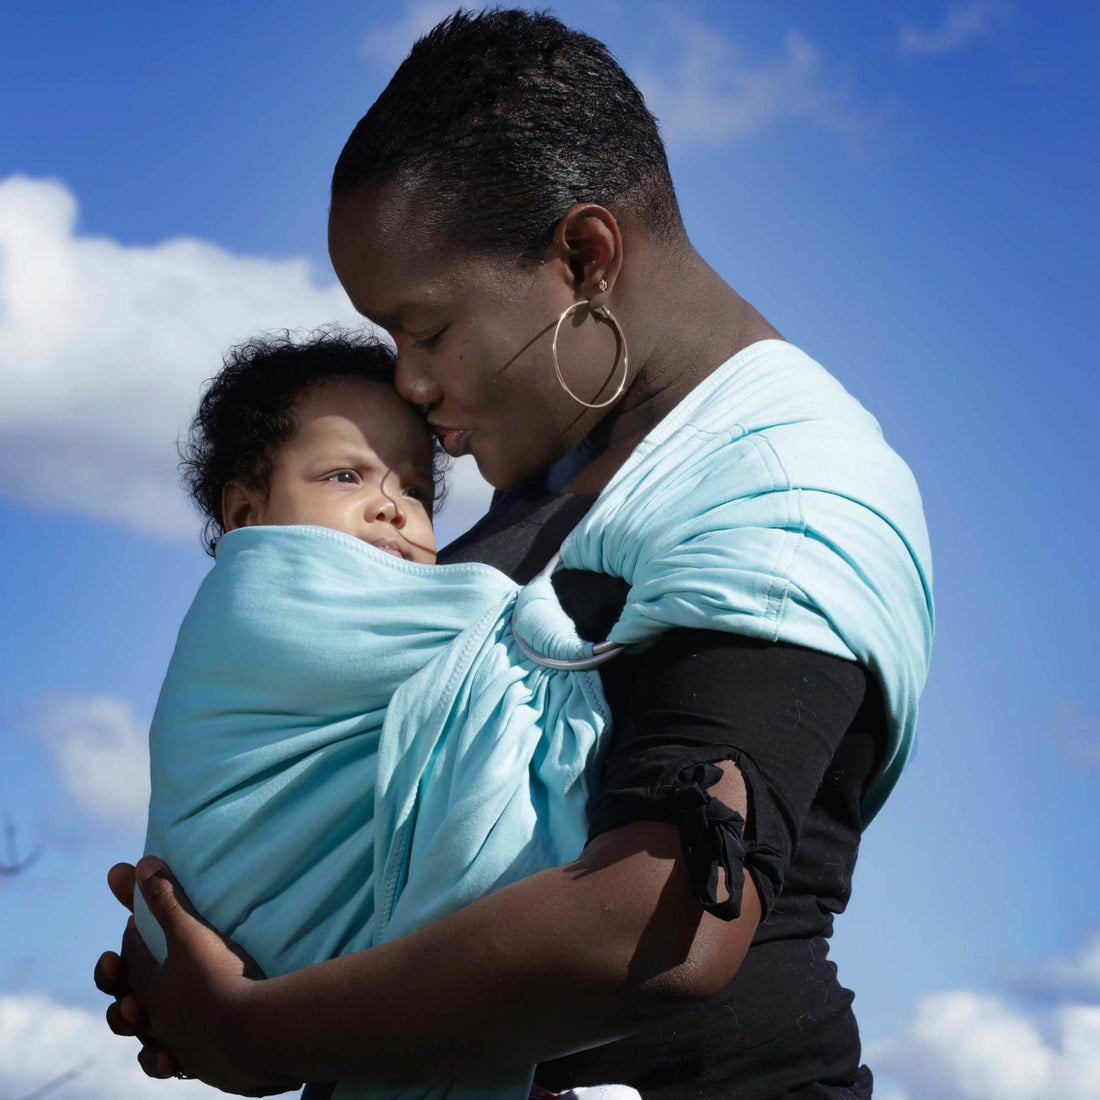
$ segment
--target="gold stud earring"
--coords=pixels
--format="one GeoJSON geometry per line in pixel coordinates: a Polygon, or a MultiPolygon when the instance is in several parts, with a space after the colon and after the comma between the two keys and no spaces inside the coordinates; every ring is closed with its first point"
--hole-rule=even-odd
{"type": "Polygon", "coordinates": [[[598,284],[599,290],[602,292],[606,292],[608,288],[607,279],[601,278],[598,284]]]}

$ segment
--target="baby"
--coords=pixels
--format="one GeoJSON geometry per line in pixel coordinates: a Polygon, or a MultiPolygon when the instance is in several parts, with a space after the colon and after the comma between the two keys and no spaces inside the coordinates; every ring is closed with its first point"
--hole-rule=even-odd
{"type": "MultiPolygon", "coordinates": [[[[146,850],[167,858],[201,913],[244,946],[270,976],[401,935],[518,878],[574,858],[583,846],[589,769],[606,723],[601,687],[593,673],[548,670],[517,651],[509,630],[517,587],[499,572],[481,565],[437,566],[431,513],[440,496],[445,458],[422,417],[395,394],[393,353],[377,342],[332,331],[306,344],[260,338],[234,350],[203,396],[182,459],[185,482],[207,520],[205,542],[216,561],[183,624],[150,731],[152,792],[146,850]]],[[[510,1069],[477,1083],[428,1085],[401,1095],[527,1098],[531,1071],[510,1069]]],[[[167,948],[138,895],[134,912],[149,947],[161,958],[167,948]]],[[[384,1096],[369,1085],[341,1082],[337,1097],[384,1096]]]]}
{"type": "Polygon", "coordinates": [[[207,546],[212,555],[222,533],[254,525],[314,525],[340,531],[405,560],[428,563],[436,561],[432,514],[443,479],[445,457],[424,420],[395,393],[393,354],[381,344],[331,332],[304,345],[285,340],[255,340],[232,351],[222,371],[206,390],[192,427],[182,466],[190,493],[207,518],[207,546]]]}

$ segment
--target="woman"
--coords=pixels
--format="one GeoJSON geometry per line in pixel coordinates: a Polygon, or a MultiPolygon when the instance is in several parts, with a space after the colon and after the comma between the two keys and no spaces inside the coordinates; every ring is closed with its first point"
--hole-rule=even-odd
{"type": "MultiPolygon", "coordinates": [[[[706,630],[673,630],[643,654],[616,658],[602,670],[615,725],[585,851],[576,862],[529,877],[399,941],[261,982],[224,940],[195,920],[167,870],[147,859],[138,866],[144,895],[167,932],[169,960],[158,969],[131,931],[123,942],[127,967],[111,952],[97,966],[97,986],[118,998],[107,1011],[113,1031],[144,1036],[142,1063],[154,1077],[184,1070],[228,1090],[260,1095],[307,1080],[366,1075],[394,1081],[535,1060],[543,1089],[616,1081],[634,1085],[645,1097],[862,1098],[872,1094],[850,1002],[826,954],[833,917],[847,902],[861,826],[861,796],[882,762],[886,725],[880,688],[864,666],[823,653],[706,630]]],[[[399,354],[397,390],[423,406],[449,453],[472,454],[498,493],[490,514],[438,560],[482,560],[525,582],[545,564],[640,440],[718,366],[777,332],[706,265],[684,233],[656,125],[634,86],[600,44],[545,16],[506,11],[453,16],[419,43],[350,138],[335,169],[329,250],[338,276],[358,310],[393,334],[399,354]]],[[[621,585],[596,575],[558,574],[554,585],[583,634],[602,637],[622,603],[621,585]]],[[[124,901],[133,885],[133,868],[112,868],[112,889],[124,901]]],[[[926,658],[931,619],[911,643],[926,658]]],[[[762,345],[781,366],[783,344],[762,345]]]]}

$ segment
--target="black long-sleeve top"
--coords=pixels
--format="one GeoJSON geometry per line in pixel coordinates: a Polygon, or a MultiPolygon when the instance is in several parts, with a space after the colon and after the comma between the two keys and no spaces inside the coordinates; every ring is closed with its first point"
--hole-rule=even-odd
{"type": "MultiPolygon", "coordinates": [[[[860,797],[884,740],[884,710],[874,680],[859,665],[815,651],[712,631],[674,629],[641,655],[623,655],[600,668],[614,723],[601,779],[590,808],[590,837],[637,820],[663,820],[679,827],[693,891],[706,908],[727,919],[736,915],[742,869],[754,877],[763,916],[739,973],[719,995],[677,1011],[633,1037],[541,1064],[535,1081],[548,1090],[613,1082],[634,1085],[646,1100],[869,1100],[872,1075],[860,1062],[860,1042],[850,992],[842,987],[827,952],[834,916],[847,906],[860,835],[860,797]],[[750,827],[706,792],[720,777],[715,761],[736,761],[750,793],[750,827]],[[730,901],[717,901],[720,871],[730,876],[730,901]]],[[[595,499],[530,489],[501,496],[485,519],[441,554],[439,561],[484,561],[524,584],[544,566],[595,499]]],[[[560,602],[589,641],[603,638],[621,610],[627,586],[614,578],[560,569],[553,578],[560,602]]]]}
{"type": "MultiPolygon", "coordinates": [[[[639,655],[622,654],[599,670],[612,715],[610,743],[589,812],[590,837],[637,820],[661,820],[679,828],[693,891],[704,906],[726,920],[736,915],[741,873],[752,874],[763,916],[742,965],[730,985],[710,999],[681,1008],[632,1037],[542,1064],[536,1070],[536,1084],[550,1090],[609,1083],[630,1084],[649,1100],[871,1100],[872,1075],[860,1062],[860,1043],[850,992],[841,986],[827,950],[834,917],[847,906],[860,835],[860,798],[885,739],[884,708],[874,680],[859,665],[816,651],[713,631],[676,629],[639,655]],[[736,761],[749,792],[750,826],[706,792],[721,776],[715,761],[736,761]],[[729,901],[718,902],[720,871],[729,876],[729,901]]],[[[483,561],[524,584],[543,568],[595,499],[530,488],[500,496],[484,520],[439,554],[439,563],[483,561]]],[[[554,575],[555,591],[585,639],[602,640],[621,611],[627,590],[624,582],[596,574],[562,570],[554,575]]],[[[332,1086],[310,1085],[303,1100],[327,1100],[332,1086]]]]}

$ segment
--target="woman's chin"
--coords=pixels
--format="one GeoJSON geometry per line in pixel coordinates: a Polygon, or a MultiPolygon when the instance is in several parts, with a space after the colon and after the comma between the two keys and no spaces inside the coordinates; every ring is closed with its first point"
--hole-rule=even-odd
{"type": "Polygon", "coordinates": [[[517,488],[539,471],[533,469],[527,472],[517,471],[513,464],[497,463],[487,460],[483,462],[479,457],[475,456],[480,474],[495,490],[503,492],[517,488]]]}
{"type": "Polygon", "coordinates": [[[509,463],[501,461],[501,456],[491,449],[486,450],[478,439],[477,445],[471,446],[467,454],[474,459],[481,477],[495,489],[503,491],[513,487],[517,483],[510,474],[509,463]]]}
{"type": "Polygon", "coordinates": [[[494,446],[492,439],[486,439],[484,433],[480,431],[472,435],[469,453],[474,459],[481,475],[495,490],[503,492],[518,488],[551,466],[559,455],[549,454],[545,458],[509,453],[509,447],[514,447],[515,437],[506,439],[503,447],[494,446]]]}

